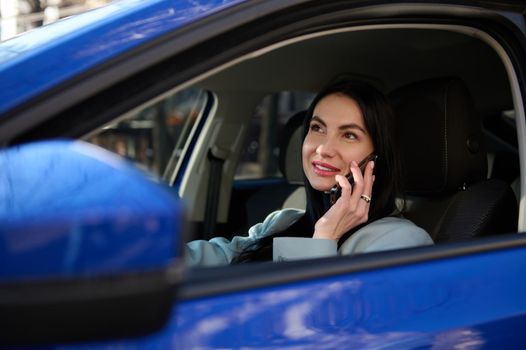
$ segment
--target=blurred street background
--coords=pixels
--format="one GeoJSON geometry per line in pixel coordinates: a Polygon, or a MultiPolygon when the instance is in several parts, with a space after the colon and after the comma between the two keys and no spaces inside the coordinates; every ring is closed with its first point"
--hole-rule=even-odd
{"type": "Polygon", "coordinates": [[[94,8],[102,6],[112,0],[0,0],[0,41],[4,41],[10,39],[18,34],[40,26],[54,22],[62,18],[81,13],[94,8]]]}

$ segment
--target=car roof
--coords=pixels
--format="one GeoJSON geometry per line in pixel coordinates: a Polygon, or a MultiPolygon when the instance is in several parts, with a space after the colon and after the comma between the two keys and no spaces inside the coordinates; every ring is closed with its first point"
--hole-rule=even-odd
{"type": "MultiPolygon", "coordinates": [[[[2,94],[0,101],[0,117],[35,97],[74,78],[89,77],[89,72],[96,67],[101,67],[118,57],[124,57],[126,53],[152,43],[166,35],[221,11],[249,1],[248,0],[127,0],[111,3],[101,8],[84,13],[26,33],[0,44],[0,90],[2,94]]],[[[522,11],[525,1],[508,1],[499,2],[499,7],[511,6],[512,11],[522,11]]],[[[281,4],[268,2],[267,8],[288,7],[296,3],[308,2],[308,0],[290,0],[281,4]]],[[[476,1],[476,6],[487,7],[496,6],[490,1],[476,1]]],[[[452,1],[447,4],[471,4],[473,1],[452,1]]]]}
{"type": "Polygon", "coordinates": [[[34,96],[43,92],[56,85],[106,62],[132,49],[156,39],[169,32],[182,27],[245,0],[214,0],[210,1],[198,0],[128,0],[115,2],[102,7],[28,32],[0,44],[0,90],[2,94],[0,101],[0,115],[34,96]]]}

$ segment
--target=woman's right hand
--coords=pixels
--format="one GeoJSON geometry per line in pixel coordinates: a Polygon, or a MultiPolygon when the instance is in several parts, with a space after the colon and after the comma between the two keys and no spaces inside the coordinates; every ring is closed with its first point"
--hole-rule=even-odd
{"type": "Polygon", "coordinates": [[[336,176],[336,180],[341,188],[341,196],[335,203],[316,223],[313,238],[338,240],[347,232],[353,228],[368,221],[370,202],[365,199],[371,198],[372,189],[374,181],[373,168],[374,170],[374,161],[370,161],[367,165],[363,176],[357,164],[354,160],[351,164],[350,169],[354,178],[354,186],[351,185],[346,177],[339,175],[336,176]]]}

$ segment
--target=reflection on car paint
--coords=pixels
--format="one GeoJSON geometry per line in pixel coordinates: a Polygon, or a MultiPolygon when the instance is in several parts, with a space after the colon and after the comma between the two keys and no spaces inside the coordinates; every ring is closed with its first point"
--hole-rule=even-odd
{"type": "Polygon", "coordinates": [[[180,206],[175,197],[159,184],[147,179],[129,163],[98,147],[79,141],[50,141],[34,143],[0,151],[0,255],[0,282],[38,278],[90,276],[164,268],[178,252],[175,245],[181,223],[173,222],[172,215],[180,206]]]}
{"type": "Polygon", "coordinates": [[[189,1],[149,0],[134,0],[132,1],[118,1],[101,8],[41,28],[33,34],[19,36],[0,44],[0,89],[4,94],[0,102],[0,114],[30,98],[80,73],[129,51],[144,43],[148,42],[198,19],[212,14],[242,1],[238,0],[211,0],[189,1]]]}

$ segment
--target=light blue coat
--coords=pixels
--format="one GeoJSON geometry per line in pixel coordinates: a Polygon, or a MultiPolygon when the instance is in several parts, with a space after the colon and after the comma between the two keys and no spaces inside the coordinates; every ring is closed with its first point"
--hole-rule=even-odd
{"type": "MultiPolygon", "coordinates": [[[[428,233],[407,219],[392,217],[386,217],[370,223],[357,231],[338,248],[336,240],[290,237],[274,239],[273,248],[273,255],[274,261],[278,261],[354,254],[413,247],[434,244],[428,233]]],[[[214,238],[208,241],[198,240],[187,243],[185,259],[188,266],[215,266],[228,264],[250,245],[261,238],[284,230],[300,218],[304,214],[304,210],[294,209],[284,209],[269,214],[264,221],[253,226],[249,229],[248,236],[235,236],[231,241],[221,237],[214,238]]]]}

